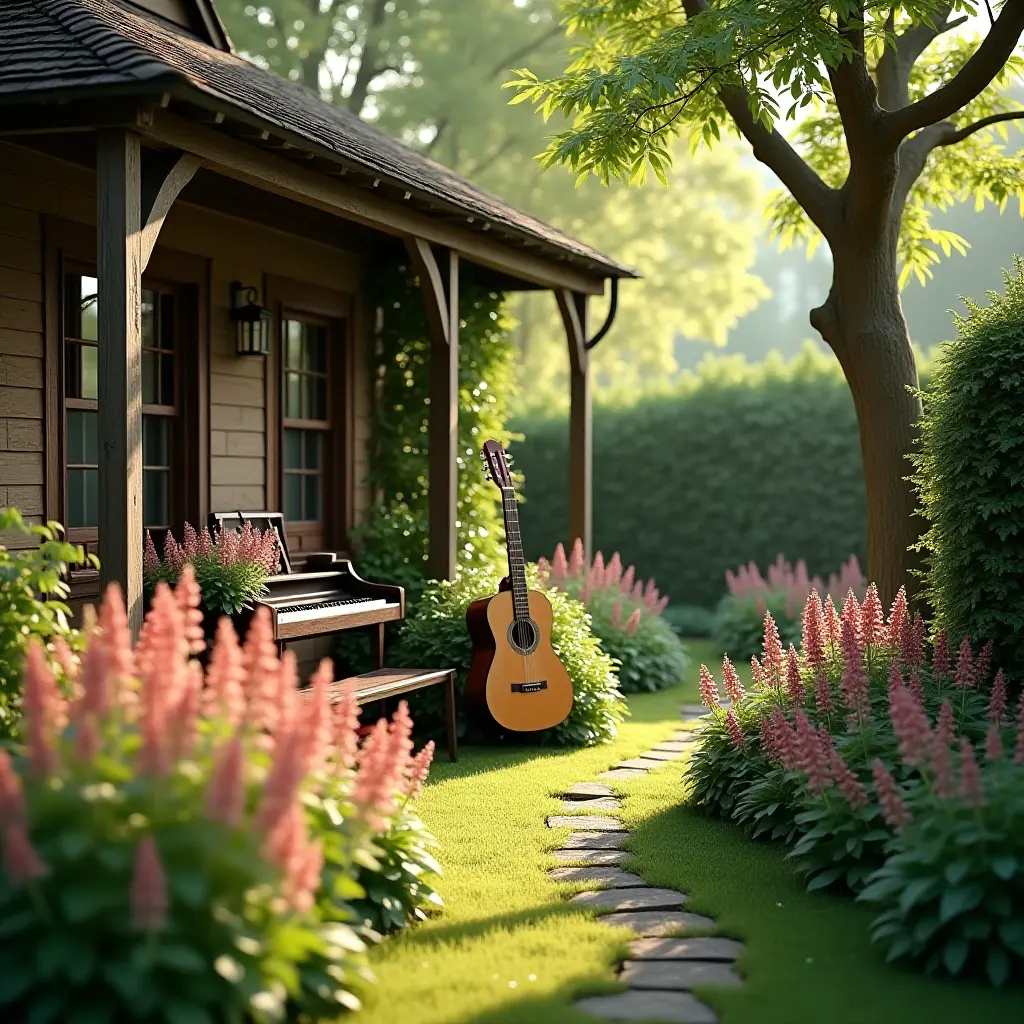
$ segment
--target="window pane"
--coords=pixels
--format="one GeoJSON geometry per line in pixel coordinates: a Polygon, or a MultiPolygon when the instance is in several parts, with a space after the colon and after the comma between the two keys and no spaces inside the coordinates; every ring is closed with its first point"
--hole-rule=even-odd
{"type": "Polygon", "coordinates": [[[322,377],[309,377],[310,412],[310,418],[317,420],[325,420],[327,416],[326,387],[326,379],[322,377]]]}
{"type": "Polygon", "coordinates": [[[97,367],[98,349],[94,346],[69,343],[66,347],[65,380],[65,392],[67,397],[89,399],[97,399],[97,367]]]}
{"type": "Polygon", "coordinates": [[[170,465],[170,443],[169,439],[171,423],[169,419],[156,416],[143,416],[143,462],[145,466],[158,467],[170,465]]]}
{"type": "Polygon", "coordinates": [[[285,407],[284,414],[286,418],[302,418],[302,404],[301,400],[302,380],[301,375],[290,372],[285,374],[285,407]]]}
{"type": "Polygon", "coordinates": [[[69,410],[67,414],[67,456],[69,465],[98,465],[97,420],[97,413],[87,411],[69,410]]]}
{"type": "Polygon", "coordinates": [[[175,406],[175,357],[171,355],[163,355],[159,357],[160,363],[160,403],[164,405],[175,406]]]}
{"type": "Polygon", "coordinates": [[[159,298],[159,341],[160,347],[166,350],[174,350],[176,346],[174,313],[175,313],[175,296],[168,293],[160,293],[159,298]]]}
{"type": "Polygon", "coordinates": [[[284,465],[286,470],[302,469],[302,443],[303,431],[287,428],[284,432],[284,465]]]}
{"type": "Polygon", "coordinates": [[[289,320],[284,323],[285,331],[285,367],[292,369],[300,369],[302,365],[302,325],[299,321],[289,320]]]}
{"type": "Polygon", "coordinates": [[[156,470],[146,469],[143,473],[143,512],[144,526],[148,527],[169,525],[170,516],[169,509],[169,471],[160,469],[156,470]]]}
{"type": "Polygon", "coordinates": [[[323,326],[313,325],[306,325],[306,342],[304,356],[305,368],[313,372],[326,373],[326,330],[323,326]]]}
{"type": "Polygon", "coordinates": [[[321,465],[321,457],[322,435],[316,431],[305,431],[305,454],[304,467],[307,469],[320,469],[321,465]]]}
{"type": "Polygon", "coordinates": [[[97,340],[96,302],[97,298],[97,283],[95,278],[69,274],[66,279],[65,296],[65,313],[64,336],[93,341],[97,340]]]}
{"type": "Polygon", "coordinates": [[[321,516],[320,489],[320,475],[307,475],[301,478],[304,482],[304,500],[303,504],[304,520],[319,520],[321,516]]]}
{"type": "Polygon", "coordinates": [[[303,518],[302,513],[302,477],[294,474],[284,474],[284,497],[285,519],[292,521],[299,521],[303,518]]]}
{"type": "Polygon", "coordinates": [[[142,345],[148,348],[158,347],[157,335],[156,294],[151,290],[143,289],[141,303],[142,345]]]}
{"type": "Polygon", "coordinates": [[[144,404],[157,404],[159,391],[158,382],[159,363],[156,354],[150,351],[142,351],[142,388],[144,404]]]}
{"type": "Polygon", "coordinates": [[[68,488],[67,497],[68,508],[67,517],[69,527],[94,527],[98,525],[98,469],[70,469],[67,475],[68,488]]]}

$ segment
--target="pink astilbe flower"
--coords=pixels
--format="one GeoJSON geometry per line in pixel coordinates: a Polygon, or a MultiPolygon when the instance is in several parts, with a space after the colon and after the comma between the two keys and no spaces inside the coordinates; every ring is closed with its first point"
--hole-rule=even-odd
{"type": "Polygon", "coordinates": [[[932,730],[923,707],[906,686],[901,683],[892,690],[890,697],[890,715],[894,732],[899,742],[899,753],[904,763],[910,766],[921,766],[928,761],[932,740],[932,730]]]}
{"type": "Polygon", "coordinates": [[[305,816],[301,804],[295,802],[288,809],[287,813],[277,822],[273,831],[267,837],[264,844],[264,857],[271,863],[279,867],[283,873],[282,886],[283,894],[288,904],[300,911],[308,911],[312,907],[314,894],[319,885],[323,862],[322,847],[319,841],[310,842],[305,816]]]}
{"type": "Polygon", "coordinates": [[[4,872],[14,885],[24,885],[43,877],[49,873],[49,869],[40,857],[31,842],[25,824],[20,822],[5,829],[3,833],[4,856],[3,861],[4,872]]]}
{"type": "Polygon", "coordinates": [[[162,931],[165,926],[169,900],[164,870],[155,841],[151,835],[146,835],[137,843],[130,892],[132,915],[132,927],[137,930],[153,933],[162,931]]]}
{"type": "Polygon", "coordinates": [[[622,616],[622,599],[620,598],[616,600],[611,616],[611,627],[616,628],[620,627],[622,616]]]}
{"type": "Polygon", "coordinates": [[[578,577],[584,567],[585,560],[582,542],[581,538],[576,538],[572,547],[568,567],[568,572],[571,577],[578,577]]]}
{"type": "Polygon", "coordinates": [[[1018,706],[1017,719],[1017,736],[1013,759],[1013,764],[1019,766],[1024,766],[1024,693],[1022,693],[1018,706]]]}
{"type": "Polygon", "coordinates": [[[989,675],[994,647],[992,640],[985,643],[979,653],[975,668],[975,684],[980,686],[985,684],[989,675]]]}
{"type": "Polygon", "coordinates": [[[334,680],[332,659],[322,658],[310,680],[311,697],[303,709],[303,727],[310,742],[308,771],[314,773],[320,772],[330,751],[333,729],[332,715],[328,695],[328,689],[334,680]]]}
{"type": "Polygon", "coordinates": [[[908,687],[910,691],[918,702],[923,704],[924,698],[924,690],[922,681],[919,674],[912,673],[909,680],[908,687]]]}
{"type": "Polygon", "coordinates": [[[809,721],[803,710],[799,709],[796,714],[796,732],[799,767],[808,776],[808,791],[814,795],[821,795],[833,782],[829,766],[829,759],[827,751],[823,746],[821,737],[809,721]]]}
{"type": "Polygon", "coordinates": [[[56,773],[60,765],[55,739],[66,718],[65,705],[47,661],[41,643],[33,638],[27,645],[22,706],[24,711],[29,771],[35,778],[43,778],[56,773]]]}
{"type": "Polygon", "coordinates": [[[115,581],[106,586],[97,622],[100,636],[91,638],[90,646],[98,642],[102,644],[108,655],[113,693],[106,684],[101,688],[92,686],[93,702],[88,709],[101,717],[107,715],[110,699],[121,702],[126,688],[137,671],[136,660],[133,653],[131,632],[120,586],[115,581]]]}
{"type": "Polygon", "coordinates": [[[643,598],[643,585],[641,581],[637,580],[634,585],[631,595],[632,600],[637,603],[641,602],[643,598]]]}
{"type": "Polygon", "coordinates": [[[921,611],[915,612],[911,641],[912,647],[910,664],[917,666],[924,666],[925,662],[925,626],[921,611]]]}
{"type": "Polygon", "coordinates": [[[863,644],[874,646],[885,642],[886,636],[884,625],[884,613],[876,585],[872,582],[868,587],[861,611],[861,636],[863,644]]]}
{"type": "Polygon", "coordinates": [[[203,625],[203,613],[200,609],[202,598],[201,590],[196,580],[194,568],[191,564],[186,564],[183,568],[175,589],[175,596],[181,609],[184,626],[184,635],[188,645],[188,653],[193,655],[202,652],[206,646],[203,625]]]}
{"type": "Polygon", "coordinates": [[[913,818],[900,792],[899,788],[881,759],[876,759],[872,765],[872,775],[885,822],[897,834],[901,833],[907,824],[912,822],[913,818]]]}
{"type": "Polygon", "coordinates": [[[794,646],[790,645],[787,656],[786,675],[786,687],[789,698],[794,704],[802,704],[806,697],[806,693],[801,677],[798,656],[794,646]]]}
{"type": "Polygon", "coordinates": [[[967,738],[962,737],[960,747],[961,754],[960,771],[960,795],[968,806],[977,808],[984,806],[986,802],[982,778],[972,745],[967,738]]]}
{"type": "Polygon", "coordinates": [[[831,593],[825,599],[824,610],[824,615],[827,639],[833,655],[840,649],[842,636],[840,616],[837,611],[831,593]]]}
{"type": "Polygon", "coordinates": [[[206,685],[202,695],[202,706],[205,717],[224,717],[232,727],[236,725],[243,719],[245,711],[245,700],[242,687],[245,676],[243,653],[230,618],[223,616],[218,623],[206,677],[206,685]]]}
{"type": "Polygon", "coordinates": [[[965,636],[959,649],[957,662],[954,677],[955,686],[962,689],[973,687],[975,683],[972,647],[969,637],[965,636]]]}
{"type": "Polygon", "coordinates": [[[631,564],[625,571],[622,576],[619,585],[620,589],[623,594],[630,595],[633,591],[635,576],[635,568],[631,564]]]}
{"type": "Polygon", "coordinates": [[[408,799],[413,800],[418,798],[428,775],[435,751],[434,741],[430,740],[412,760],[408,772],[405,791],[408,799]]]}
{"type": "Polygon", "coordinates": [[[633,610],[626,623],[624,628],[626,633],[632,635],[636,633],[640,622],[641,614],[640,609],[638,608],[633,610]]]}
{"type": "Polygon", "coordinates": [[[845,705],[850,714],[851,728],[855,727],[856,723],[870,717],[869,679],[863,661],[861,647],[850,619],[844,618],[842,622],[842,639],[844,667],[842,672],[841,687],[845,705]]]}
{"type": "Polygon", "coordinates": [[[652,610],[654,614],[658,615],[662,614],[667,607],[669,602],[668,595],[662,595],[657,601],[652,610]]]}
{"type": "Polygon", "coordinates": [[[145,538],[143,560],[143,573],[144,577],[150,577],[158,571],[160,567],[160,558],[157,552],[149,530],[145,530],[145,538]]]}
{"type": "Polygon", "coordinates": [[[274,718],[277,707],[278,692],[277,688],[278,656],[269,609],[264,605],[259,605],[253,614],[242,650],[245,674],[243,688],[248,707],[247,714],[248,720],[257,728],[272,728],[275,724],[274,718]]]}
{"type": "Polygon", "coordinates": [[[833,745],[830,752],[830,766],[831,772],[840,790],[850,807],[855,810],[865,807],[869,801],[864,788],[839,751],[833,745]]]}
{"type": "Polygon", "coordinates": [[[564,546],[559,542],[556,546],[551,562],[550,569],[550,574],[552,582],[559,587],[564,583],[568,572],[568,563],[565,553],[564,546]]]}
{"type": "Polygon", "coordinates": [[[706,665],[702,664],[699,671],[699,691],[703,705],[713,711],[720,705],[720,697],[716,681],[706,665]]]}
{"type": "Polygon", "coordinates": [[[590,582],[587,582],[580,592],[578,600],[585,605],[589,604],[592,595],[590,582]]]}
{"type": "Polygon", "coordinates": [[[86,713],[78,716],[75,720],[75,757],[84,764],[91,762],[99,753],[102,745],[101,735],[94,716],[86,713]]]}
{"type": "Polygon", "coordinates": [[[770,612],[766,611],[764,617],[764,632],[762,665],[766,681],[770,687],[777,689],[781,687],[783,676],[783,649],[777,626],[770,612]]]}
{"type": "Polygon", "coordinates": [[[178,701],[169,711],[170,728],[169,733],[169,756],[173,762],[192,754],[198,734],[198,723],[204,682],[202,669],[198,662],[190,661],[185,674],[184,683],[178,701]]]}
{"type": "Polygon", "coordinates": [[[901,586],[891,607],[884,642],[889,647],[898,649],[902,647],[904,633],[908,623],[908,606],[905,588],[901,586]]]}
{"type": "Polygon", "coordinates": [[[606,577],[606,572],[604,559],[602,551],[598,551],[595,555],[593,560],[591,569],[593,580],[593,584],[595,588],[602,589],[605,583],[606,577]]]}
{"type": "Polygon", "coordinates": [[[231,827],[237,827],[241,822],[245,807],[245,769],[246,759],[242,732],[239,728],[216,754],[213,769],[206,790],[206,815],[209,819],[222,822],[231,827]]]}
{"type": "Polygon", "coordinates": [[[21,780],[15,769],[11,758],[7,751],[0,747],[0,832],[17,825],[23,825],[26,820],[26,811],[24,795],[21,780]]]}
{"type": "Polygon", "coordinates": [[[294,803],[306,773],[308,742],[299,725],[278,736],[274,749],[274,758],[265,782],[255,820],[256,828],[269,838],[274,835],[294,803]]]}
{"type": "Polygon", "coordinates": [[[987,710],[987,718],[995,725],[1001,725],[1005,717],[1007,707],[1006,684],[1004,672],[1001,668],[996,674],[990,699],[987,710]]]}
{"type": "Polygon", "coordinates": [[[947,638],[944,630],[939,630],[933,647],[932,666],[933,677],[938,681],[946,681],[949,677],[950,663],[947,638]]]}
{"type": "Polygon", "coordinates": [[[540,556],[537,560],[538,577],[542,584],[547,585],[551,582],[551,575],[550,564],[545,556],[540,556]]]}
{"type": "Polygon", "coordinates": [[[759,721],[760,741],[761,750],[767,757],[773,757],[778,756],[776,745],[775,737],[770,718],[764,717],[759,721]]]}
{"type": "Polygon", "coordinates": [[[765,677],[763,668],[756,656],[751,656],[751,666],[752,678],[756,687],[763,687],[765,684],[765,677]]]}
{"type": "Polygon", "coordinates": [[[934,794],[940,799],[948,799],[953,793],[953,774],[951,760],[951,746],[953,730],[952,721],[952,711],[948,701],[945,701],[931,739],[929,768],[932,775],[932,786],[934,794]]]}
{"type": "Polygon", "coordinates": [[[823,670],[827,662],[825,648],[825,621],[821,600],[817,591],[813,590],[806,600],[802,615],[802,644],[806,663],[814,675],[823,670]]]}
{"type": "Polygon", "coordinates": [[[190,561],[194,559],[198,553],[199,547],[199,537],[195,529],[190,523],[186,522],[184,526],[182,546],[187,560],[190,561]]]}
{"type": "Polygon", "coordinates": [[[864,639],[862,629],[862,616],[861,607],[853,591],[849,590],[844,601],[840,617],[841,621],[841,641],[844,645],[848,642],[846,633],[849,631],[861,651],[864,646],[864,639]]]}
{"type": "Polygon", "coordinates": [[[317,839],[306,843],[301,857],[297,858],[287,879],[286,894],[292,906],[302,913],[308,912],[314,906],[316,893],[320,886],[324,860],[322,840],[317,839]]]}
{"type": "Polygon", "coordinates": [[[834,710],[834,705],[828,680],[823,670],[819,670],[815,679],[815,705],[819,713],[826,715],[831,714],[834,710]]]}
{"type": "Polygon", "coordinates": [[[606,581],[609,586],[618,586],[622,578],[623,568],[621,558],[617,550],[608,562],[606,573],[606,581]]]}
{"type": "Polygon", "coordinates": [[[953,742],[954,736],[954,724],[952,707],[948,699],[941,704],[935,728],[937,734],[943,742],[948,744],[953,742]]]}
{"type": "Polygon", "coordinates": [[[332,719],[333,755],[337,772],[352,770],[355,766],[358,749],[358,724],[360,709],[354,694],[350,690],[342,689],[338,699],[332,706],[332,719]]]}
{"type": "Polygon", "coordinates": [[[197,551],[198,557],[207,558],[213,555],[214,551],[214,542],[208,527],[204,526],[200,532],[198,542],[197,551]]]}
{"type": "Polygon", "coordinates": [[[364,744],[360,758],[359,768],[353,789],[353,801],[361,810],[372,827],[384,827],[387,818],[395,811],[395,800],[406,774],[411,746],[411,720],[408,716],[407,705],[402,701],[389,728],[383,719],[379,721],[364,744]]]}
{"type": "Polygon", "coordinates": [[[747,745],[746,739],[734,713],[731,709],[726,712],[726,727],[733,745],[739,749],[745,749],[747,745]]]}
{"type": "Polygon", "coordinates": [[[80,667],[80,662],[76,655],[71,649],[63,636],[58,635],[52,641],[52,649],[54,660],[60,667],[67,681],[74,684],[77,680],[80,667]]]}
{"type": "Polygon", "coordinates": [[[773,751],[787,770],[793,770],[799,767],[800,757],[799,740],[795,729],[790,724],[780,708],[776,706],[773,710],[771,716],[772,741],[773,751]]]}
{"type": "Polygon", "coordinates": [[[183,548],[178,544],[171,531],[168,531],[164,544],[163,561],[172,571],[175,576],[180,573],[185,561],[185,553],[183,548]]]}
{"type": "Polygon", "coordinates": [[[733,704],[739,704],[744,698],[744,692],[742,684],[731,661],[727,655],[723,657],[723,684],[726,693],[733,704]]]}
{"type": "Polygon", "coordinates": [[[985,755],[987,761],[997,761],[1002,759],[1004,755],[1004,748],[1002,740],[1000,728],[997,724],[993,723],[989,728],[986,735],[985,755]]]}
{"type": "Polygon", "coordinates": [[[94,630],[90,637],[90,642],[83,653],[78,682],[78,698],[70,711],[72,719],[76,723],[83,714],[90,714],[105,717],[111,706],[111,657],[108,645],[100,640],[99,634],[94,630]]]}
{"type": "Polygon", "coordinates": [[[895,659],[890,663],[888,677],[888,696],[891,705],[895,691],[905,685],[898,660],[895,659]]]}

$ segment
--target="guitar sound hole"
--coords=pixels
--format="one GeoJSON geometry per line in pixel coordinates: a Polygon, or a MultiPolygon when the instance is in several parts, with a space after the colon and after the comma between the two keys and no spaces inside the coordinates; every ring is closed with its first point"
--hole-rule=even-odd
{"type": "Polygon", "coordinates": [[[539,629],[532,619],[527,620],[513,620],[508,631],[508,640],[511,647],[520,654],[528,654],[535,650],[539,641],[539,629]]]}

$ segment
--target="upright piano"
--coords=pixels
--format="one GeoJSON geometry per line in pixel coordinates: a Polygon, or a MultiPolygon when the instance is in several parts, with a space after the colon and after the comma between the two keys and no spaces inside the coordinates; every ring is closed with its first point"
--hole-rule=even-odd
{"type": "MultiPolygon", "coordinates": [[[[240,529],[246,521],[261,531],[272,530],[277,538],[281,563],[280,572],[266,579],[267,593],[255,604],[270,609],[275,641],[281,649],[289,641],[325,635],[341,630],[360,628],[371,631],[371,655],[374,669],[383,667],[384,624],[404,618],[405,596],[403,587],[364,580],[356,572],[350,560],[333,552],[304,553],[301,569],[296,571],[293,557],[288,550],[283,514],[265,511],[211,512],[207,523],[211,530],[240,529]]],[[[234,617],[239,634],[244,636],[255,609],[234,617]]]]}

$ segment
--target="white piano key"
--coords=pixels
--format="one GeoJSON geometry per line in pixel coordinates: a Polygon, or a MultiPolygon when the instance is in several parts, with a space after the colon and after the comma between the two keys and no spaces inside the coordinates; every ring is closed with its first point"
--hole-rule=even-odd
{"type": "Polygon", "coordinates": [[[319,608],[298,610],[294,611],[279,610],[277,616],[277,624],[285,624],[297,622],[304,622],[350,614],[358,613],[387,606],[388,602],[384,599],[368,599],[349,604],[339,605],[326,605],[319,608]]]}

